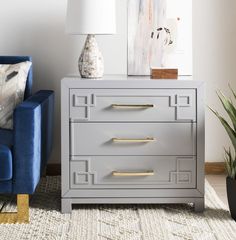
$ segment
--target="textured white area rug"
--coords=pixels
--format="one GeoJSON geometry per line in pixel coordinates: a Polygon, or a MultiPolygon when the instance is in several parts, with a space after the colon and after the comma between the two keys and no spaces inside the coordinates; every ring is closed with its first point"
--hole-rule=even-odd
{"type": "MultiPolygon", "coordinates": [[[[191,205],[182,204],[178,205],[117,205],[113,206],[107,205],[78,206],[73,210],[72,214],[60,214],[60,177],[47,177],[42,180],[37,193],[33,195],[30,201],[30,224],[16,225],[0,225],[0,240],[8,240],[17,239],[24,240],[28,239],[33,240],[106,240],[180,240],[184,239],[189,240],[236,240],[236,223],[230,217],[229,213],[224,205],[218,197],[212,187],[206,181],[206,209],[204,213],[200,214],[194,213],[191,205]]],[[[6,210],[14,210],[15,206],[14,202],[7,205],[6,210]]],[[[5,196],[0,196],[0,204],[10,199],[5,196]]]]}

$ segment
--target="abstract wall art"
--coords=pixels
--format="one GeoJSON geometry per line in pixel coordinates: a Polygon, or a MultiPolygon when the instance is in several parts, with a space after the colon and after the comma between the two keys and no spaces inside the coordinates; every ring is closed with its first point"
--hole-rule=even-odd
{"type": "Polygon", "coordinates": [[[150,68],[160,67],[179,68],[179,75],[192,75],[192,0],[129,0],[128,3],[128,75],[150,75],[150,68]]]}

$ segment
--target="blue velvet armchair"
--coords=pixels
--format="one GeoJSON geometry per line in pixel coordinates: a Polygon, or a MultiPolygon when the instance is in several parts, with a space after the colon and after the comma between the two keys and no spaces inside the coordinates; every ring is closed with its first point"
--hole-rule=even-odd
{"type": "MultiPolygon", "coordinates": [[[[24,102],[18,105],[14,111],[14,115],[13,130],[0,129],[0,194],[13,194],[17,195],[17,213],[0,213],[0,223],[4,223],[29,222],[29,194],[33,194],[35,190],[49,158],[52,148],[52,135],[53,123],[54,101],[54,95],[53,91],[44,90],[32,95],[32,83],[33,79],[31,66],[28,76],[24,98],[24,102]]],[[[30,57],[0,57],[0,64],[13,64],[25,61],[31,61],[30,57]]]]}

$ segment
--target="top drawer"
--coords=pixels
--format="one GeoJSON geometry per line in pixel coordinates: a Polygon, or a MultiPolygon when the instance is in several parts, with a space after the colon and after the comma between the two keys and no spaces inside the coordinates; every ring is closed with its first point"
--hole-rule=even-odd
{"type": "Polygon", "coordinates": [[[133,122],[146,121],[153,121],[196,122],[196,89],[70,89],[70,118],[72,122],[83,121],[107,121],[111,122],[122,121],[129,121],[133,122]]]}

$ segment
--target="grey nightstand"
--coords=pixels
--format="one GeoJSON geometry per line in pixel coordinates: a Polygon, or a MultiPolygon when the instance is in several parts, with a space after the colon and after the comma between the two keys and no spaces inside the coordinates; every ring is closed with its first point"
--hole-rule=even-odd
{"type": "Polygon", "coordinates": [[[74,77],[69,77],[62,80],[61,110],[62,146],[62,213],[71,212],[72,204],[109,203],[194,203],[196,211],[203,211],[204,207],[204,86],[203,82],[188,80],[152,80],[148,78],[116,76],[107,76],[103,79],[95,80],[81,79],[74,77]]]}

